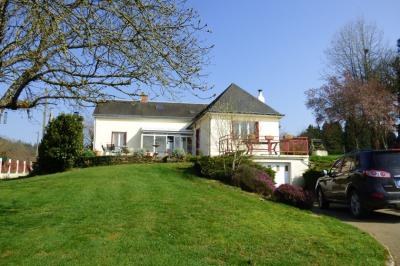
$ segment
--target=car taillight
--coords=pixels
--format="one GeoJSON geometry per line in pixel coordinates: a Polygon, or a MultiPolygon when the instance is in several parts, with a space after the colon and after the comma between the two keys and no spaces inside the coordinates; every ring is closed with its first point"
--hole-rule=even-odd
{"type": "Polygon", "coordinates": [[[375,192],[371,194],[371,197],[375,199],[383,199],[384,198],[384,194],[379,192],[375,192]]]}
{"type": "Polygon", "coordinates": [[[392,175],[388,172],[380,170],[366,170],[365,172],[364,170],[364,175],[372,177],[383,178],[390,178],[391,176],[392,175]]]}

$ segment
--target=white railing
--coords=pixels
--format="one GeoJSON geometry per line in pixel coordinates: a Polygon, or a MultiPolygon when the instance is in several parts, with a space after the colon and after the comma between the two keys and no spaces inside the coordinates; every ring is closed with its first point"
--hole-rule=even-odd
{"type": "Polygon", "coordinates": [[[0,158],[0,179],[17,178],[17,177],[26,176],[32,171],[32,162],[30,161],[24,161],[8,159],[4,161],[2,160],[4,159],[0,158]]]}

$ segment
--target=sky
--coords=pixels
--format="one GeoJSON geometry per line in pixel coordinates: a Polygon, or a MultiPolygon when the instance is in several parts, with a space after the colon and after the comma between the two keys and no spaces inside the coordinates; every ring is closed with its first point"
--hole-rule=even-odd
{"type": "MultiPolygon", "coordinates": [[[[218,94],[228,87],[232,82],[256,96],[257,90],[262,89],[268,105],[285,115],[281,122],[281,131],[295,135],[299,133],[309,125],[314,123],[312,112],[305,107],[305,91],[311,88],[319,87],[323,82],[322,75],[326,67],[325,51],[329,46],[336,32],[347,23],[362,17],[366,22],[375,23],[384,33],[384,40],[395,48],[396,40],[400,38],[400,0],[325,0],[251,0],[245,1],[189,0],[187,4],[195,8],[213,33],[206,35],[207,42],[216,45],[211,53],[211,63],[204,68],[209,75],[206,80],[214,89],[201,96],[205,97],[218,94]]],[[[0,136],[32,143],[36,143],[38,132],[41,133],[42,115],[40,110],[32,111],[30,120],[24,111],[8,111],[8,124],[0,124],[0,136]]],[[[179,101],[204,103],[212,100],[203,100],[188,94],[179,101]]],[[[52,106],[52,112],[56,114],[61,111],[68,112],[77,111],[73,107],[58,110],[59,106],[52,106]]],[[[92,110],[79,110],[81,114],[89,118],[92,110]]],[[[157,102],[170,99],[158,98],[157,102]]]]}

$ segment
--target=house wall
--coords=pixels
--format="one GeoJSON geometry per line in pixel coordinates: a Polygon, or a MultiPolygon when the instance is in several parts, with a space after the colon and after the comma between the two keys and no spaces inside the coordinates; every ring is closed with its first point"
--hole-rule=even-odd
{"type": "Polygon", "coordinates": [[[200,145],[199,150],[201,155],[210,155],[210,116],[207,114],[195,122],[193,126],[194,130],[193,141],[193,154],[196,154],[196,130],[200,128],[200,145]]]}
{"type": "Polygon", "coordinates": [[[302,176],[304,172],[308,170],[309,166],[309,157],[305,155],[304,156],[290,155],[286,155],[284,156],[264,156],[254,157],[253,160],[258,163],[266,167],[270,167],[276,172],[275,181],[278,187],[281,184],[288,183],[298,185],[302,185],[304,182],[302,176]],[[288,168],[288,178],[285,178],[285,169],[286,165],[288,168]],[[276,170],[279,168],[279,171],[276,170]]]}
{"type": "Polygon", "coordinates": [[[141,129],[152,130],[177,131],[186,129],[192,119],[188,118],[151,118],[129,117],[125,118],[123,117],[111,118],[95,117],[94,126],[94,149],[97,150],[102,151],[102,145],[105,146],[111,143],[111,136],[112,132],[127,132],[127,146],[135,151],[141,148],[141,129]]]}
{"type": "MultiPolygon", "coordinates": [[[[259,121],[259,136],[275,136],[278,140],[279,136],[280,117],[274,116],[259,115],[225,114],[210,114],[208,118],[210,121],[210,126],[211,130],[210,135],[210,155],[215,156],[219,155],[219,145],[218,147],[220,137],[230,134],[232,121],[259,121]]],[[[279,147],[276,149],[279,150],[279,147]]]]}

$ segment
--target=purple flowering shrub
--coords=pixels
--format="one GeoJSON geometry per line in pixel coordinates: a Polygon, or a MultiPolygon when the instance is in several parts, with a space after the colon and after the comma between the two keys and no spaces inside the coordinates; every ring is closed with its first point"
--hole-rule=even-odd
{"type": "Polygon", "coordinates": [[[246,191],[250,192],[254,192],[262,195],[267,198],[271,198],[273,194],[275,187],[274,183],[271,177],[265,172],[258,169],[245,164],[240,166],[235,172],[232,178],[232,181],[234,185],[239,187],[246,191]]]}
{"type": "Polygon", "coordinates": [[[280,202],[297,207],[301,209],[311,209],[314,201],[312,193],[309,192],[305,190],[301,187],[288,184],[283,184],[274,190],[274,197],[276,201],[280,202]]]}

